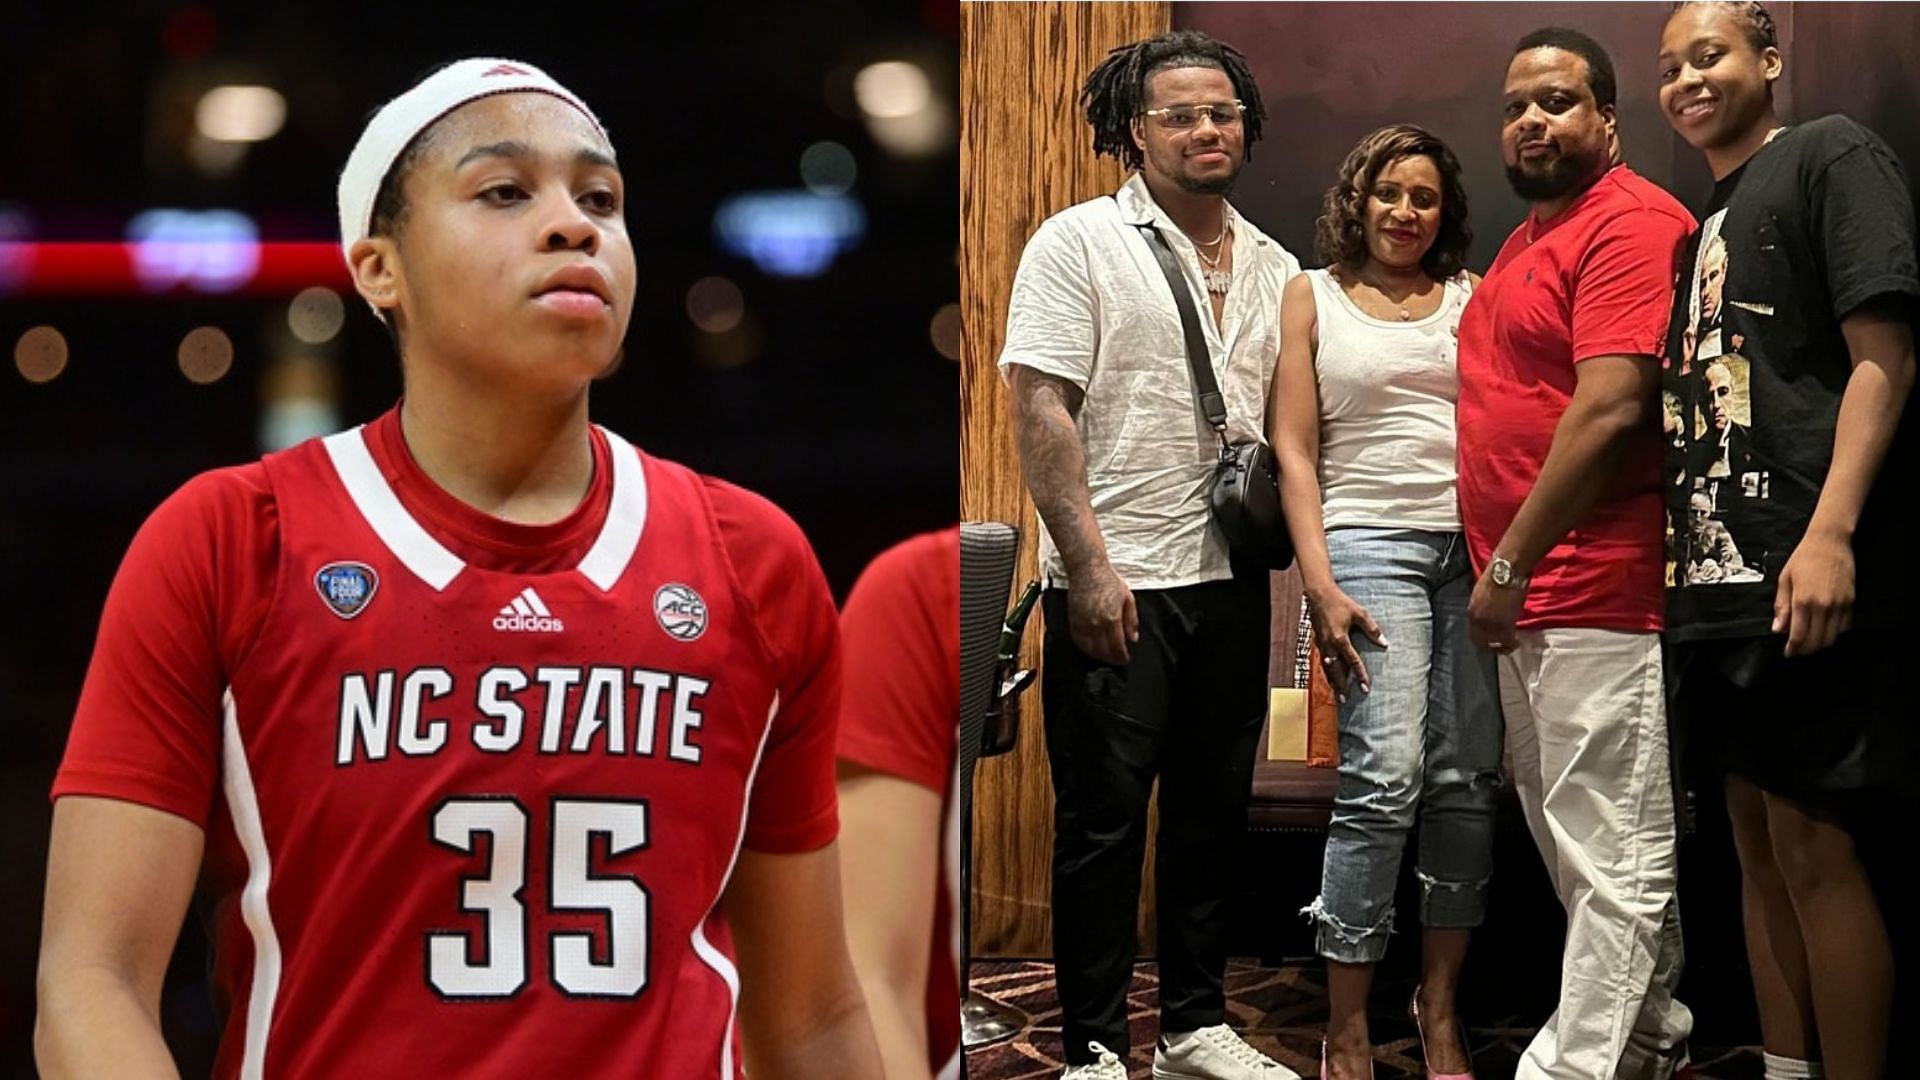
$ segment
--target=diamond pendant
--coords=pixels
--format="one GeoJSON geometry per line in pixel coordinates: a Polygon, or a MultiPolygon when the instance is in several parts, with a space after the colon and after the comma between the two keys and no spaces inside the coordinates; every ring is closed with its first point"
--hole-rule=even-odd
{"type": "Polygon", "coordinates": [[[1203,278],[1206,289],[1210,294],[1224,295],[1229,291],[1233,278],[1233,273],[1229,269],[1203,272],[1203,278]]]}

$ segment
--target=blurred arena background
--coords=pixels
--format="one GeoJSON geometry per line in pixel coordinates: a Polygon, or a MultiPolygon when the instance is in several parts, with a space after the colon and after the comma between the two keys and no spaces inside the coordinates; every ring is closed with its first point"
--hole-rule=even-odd
{"type": "MultiPolygon", "coordinates": [[[[145,514],[192,474],[375,417],[400,394],[398,364],[385,334],[351,290],[337,249],[334,180],[368,113],[441,61],[468,55],[504,55],[540,65],[587,100],[609,127],[624,170],[640,283],[622,366],[594,391],[594,417],[647,449],[768,495],[804,526],[840,598],[869,557],[909,533],[952,523],[958,510],[957,4],[932,2],[780,5],[737,2],[512,7],[298,2],[269,5],[125,3],[7,5],[0,35],[0,575],[9,596],[0,642],[0,692],[8,735],[0,779],[0,1075],[32,1075],[33,978],[52,778],[91,647],[95,622],[119,557],[145,514]]],[[[216,1028],[205,986],[204,945],[190,920],[163,1001],[163,1021],[187,1076],[208,1071],[216,1028]]]]}

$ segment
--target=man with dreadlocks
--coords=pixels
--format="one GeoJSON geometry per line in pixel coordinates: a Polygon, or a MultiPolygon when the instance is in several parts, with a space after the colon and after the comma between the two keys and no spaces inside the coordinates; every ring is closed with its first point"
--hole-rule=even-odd
{"type": "Polygon", "coordinates": [[[1156,773],[1161,783],[1157,873],[1161,1034],[1153,1057],[1155,1078],[1271,1080],[1296,1076],[1251,1048],[1224,1025],[1225,905],[1242,852],[1255,746],[1264,714],[1269,614],[1266,570],[1235,566],[1209,520],[1207,481],[1218,450],[1196,403],[1179,309],[1146,235],[1156,231],[1173,254],[1195,304],[1234,440],[1259,439],[1278,346],[1280,295],[1298,260],[1238,214],[1225,198],[1262,128],[1261,96],[1241,53],[1198,32],[1177,32],[1116,48],[1088,77],[1082,95],[1096,154],[1116,156],[1133,172],[1117,193],[1065,209],[1042,224],[1026,247],[1013,288],[1001,368],[1010,384],[1022,472],[1041,519],[1046,631],[1043,688],[1049,760],[1056,802],[1053,880],[1055,953],[1068,1078],[1122,1080],[1147,804],[1156,773]]]}
{"type": "MultiPolygon", "coordinates": [[[[1744,556],[1746,576],[1675,573],[1667,583],[1666,627],[1678,718],[1692,757],[1726,775],[1726,801],[1740,863],[1745,930],[1769,1080],[1822,1076],[1863,1078],[1883,1075],[1893,1006],[1894,956],[1882,910],[1855,844],[1865,825],[1913,813],[1898,791],[1913,778],[1912,609],[1911,530],[1900,520],[1913,483],[1914,314],[1920,283],[1911,189],[1898,159],[1880,136],[1840,114],[1783,125],[1772,92],[1784,64],[1771,15],[1758,3],[1680,4],[1665,25],[1658,56],[1660,106],[1673,130],[1702,154],[1716,181],[1699,236],[1685,253],[1668,336],[1665,388],[1681,402],[1682,443],[1667,452],[1669,518],[1686,537],[1688,515],[1712,519],[1744,556]],[[1733,431],[1743,436],[1735,453],[1724,449],[1733,431]]],[[[1681,565],[1708,558],[1696,539],[1681,565]]]]}

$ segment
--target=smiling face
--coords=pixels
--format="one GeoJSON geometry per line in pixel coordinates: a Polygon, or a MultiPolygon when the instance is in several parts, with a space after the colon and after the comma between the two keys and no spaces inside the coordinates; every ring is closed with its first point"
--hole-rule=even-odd
{"type": "Polygon", "coordinates": [[[1422,153],[1396,158],[1381,169],[1366,200],[1363,223],[1367,252],[1371,259],[1392,268],[1410,268],[1419,265],[1438,235],[1442,211],[1442,179],[1435,161],[1422,153]]]}
{"type": "Polygon", "coordinates": [[[1771,84],[1783,70],[1778,48],[1757,49],[1746,35],[1736,14],[1719,4],[1700,4],[1680,8],[1670,17],[1663,31],[1659,56],[1661,110],[1674,130],[1695,149],[1712,150],[1734,146],[1747,139],[1762,138],[1771,100],[1771,84]]]}
{"type": "Polygon", "coordinates": [[[480,98],[450,113],[426,132],[426,145],[402,180],[406,197],[405,224],[396,234],[359,241],[350,256],[361,293],[378,307],[397,315],[408,363],[455,364],[469,374],[518,386],[574,386],[602,374],[615,357],[628,323],[635,287],[635,261],[623,218],[623,182],[611,148],[591,121],[562,100],[544,93],[520,92],[480,98]]]}
{"type": "MultiPolygon", "coordinates": [[[[1185,130],[1170,130],[1163,117],[1141,115],[1133,121],[1134,138],[1144,154],[1142,170],[1150,180],[1194,194],[1221,195],[1229,191],[1244,162],[1244,123],[1232,122],[1222,125],[1206,119],[1185,130]]],[[[1231,80],[1223,70],[1210,67],[1180,67],[1159,71],[1147,77],[1145,109],[1153,110],[1176,106],[1215,105],[1214,116],[1230,111],[1223,107],[1238,98],[1231,80]]]]}
{"type": "Polygon", "coordinates": [[[1516,193],[1533,202],[1550,201],[1585,189],[1600,178],[1610,165],[1615,124],[1614,107],[1597,105],[1591,85],[1587,61],[1578,54],[1547,45],[1522,51],[1511,62],[1503,90],[1502,154],[1508,177],[1516,193]]]}

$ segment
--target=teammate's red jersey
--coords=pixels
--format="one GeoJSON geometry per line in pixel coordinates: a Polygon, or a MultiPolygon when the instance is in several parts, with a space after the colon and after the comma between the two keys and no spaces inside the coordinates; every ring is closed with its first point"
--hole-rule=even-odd
{"type": "Polygon", "coordinates": [[[840,675],[834,606],[798,528],[764,500],[654,458],[595,428],[593,486],[577,511],[551,526],[514,526],[473,510],[439,489],[412,463],[393,412],[371,425],[192,481],[159,509],[138,535],[113,587],[55,795],[97,795],[147,804],[199,822],[208,831],[202,889],[211,905],[216,994],[227,1016],[218,1075],[738,1077],[737,985],[730,932],[717,906],[741,846],[777,853],[818,849],[837,833],[832,754],[840,675]]]}
{"type": "Polygon", "coordinates": [[[846,661],[846,693],[839,735],[839,756],[876,771],[903,778],[941,795],[944,800],[940,866],[926,1001],[930,1068],[939,1080],[958,1080],[960,1065],[959,821],[956,786],[959,709],[959,531],[957,527],[908,539],[878,556],[855,584],[842,615],[846,661]]]}

